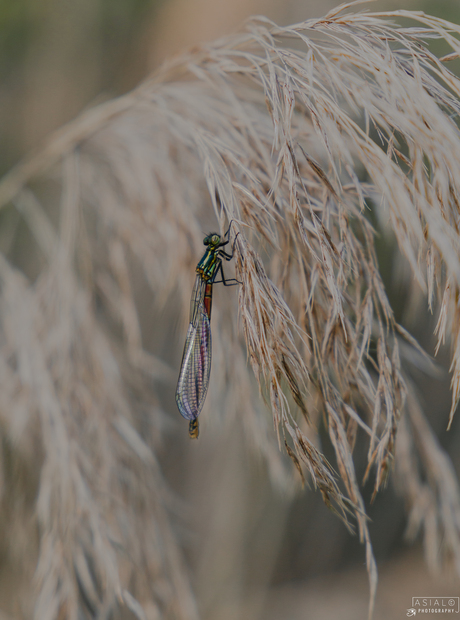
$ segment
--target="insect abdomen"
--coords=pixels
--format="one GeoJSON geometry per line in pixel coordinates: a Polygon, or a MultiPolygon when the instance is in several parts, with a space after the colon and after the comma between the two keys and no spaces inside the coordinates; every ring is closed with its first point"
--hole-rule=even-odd
{"type": "Polygon", "coordinates": [[[204,299],[204,303],[205,309],[209,319],[211,318],[212,300],[212,284],[208,283],[206,285],[204,299]]]}
{"type": "Polygon", "coordinates": [[[199,435],[199,424],[198,419],[192,419],[194,420],[190,420],[189,427],[189,434],[190,438],[195,439],[197,439],[199,435]]]}

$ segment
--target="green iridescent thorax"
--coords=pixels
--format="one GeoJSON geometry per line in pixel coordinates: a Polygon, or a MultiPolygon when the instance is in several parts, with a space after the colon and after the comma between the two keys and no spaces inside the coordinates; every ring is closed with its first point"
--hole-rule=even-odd
{"type": "Polygon", "coordinates": [[[204,239],[203,243],[208,246],[207,250],[199,262],[196,268],[196,272],[206,281],[212,280],[221,262],[221,259],[218,254],[218,248],[221,241],[221,237],[215,233],[209,235],[204,239]]]}

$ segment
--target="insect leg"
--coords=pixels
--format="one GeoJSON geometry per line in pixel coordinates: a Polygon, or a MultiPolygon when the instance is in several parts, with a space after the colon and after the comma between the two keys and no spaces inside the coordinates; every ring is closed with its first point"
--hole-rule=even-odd
{"type": "Polygon", "coordinates": [[[233,278],[231,279],[227,279],[226,281],[223,270],[222,263],[221,263],[215,273],[216,277],[219,270],[222,278],[220,281],[213,280],[213,284],[222,283],[226,286],[232,286],[237,284],[241,284],[243,283],[233,278]]]}
{"type": "MultiPolygon", "coordinates": [[[[234,254],[234,250],[236,241],[237,238],[240,233],[238,232],[236,235],[232,245],[232,250],[231,254],[229,254],[223,250],[219,250],[219,255],[226,259],[228,261],[232,259],[234,254]]],[[[225,245],[230,241],[228,241],[223,244],[220,245],[225,245]]]]}
{"type": "Polygon", "coordinates": [[[232,219],[229,224],[229,226],[224,236],[224,238],[228,236],[231,228],[231,226],[234,221],[233,219],[232,219]]]}
{"type": "MultiPolygon", "coordinates": [[[[224,241],[220,243],[218,247],[222,247],[228,244],[230,240],[229,235],[232,223],[235,221],[232,219],[227,230],[224,235],[224,241]]],[[[232,248],[232,254],[230,255],[226,255],[226,257],[229,256],[233,256],[233,252],[235,241],[239,233],[238,232],[233,243],[232,248]]],[[[228,261],[231,258],[227,258],[228,261]]]]}
{"type": "Polygon", "coordinates": [[[233,251],[232,254],[229,254],[222,250],[219,251],[219,256],[223,257],[224,258],[228,261],[232,259],[233,257],[233,251]]]}

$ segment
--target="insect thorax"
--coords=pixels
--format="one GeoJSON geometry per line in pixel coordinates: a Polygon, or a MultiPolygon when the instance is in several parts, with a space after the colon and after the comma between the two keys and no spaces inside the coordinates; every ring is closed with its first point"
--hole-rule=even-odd
{"type": "Polygon", "coordinates": [[[216,250],[209,248],[205,253],[201,260],[199,262],[196,268],[196,272],[201,275],[204,280],[208,281],[213,279],[220,264],[221,260],[216,250]]]}

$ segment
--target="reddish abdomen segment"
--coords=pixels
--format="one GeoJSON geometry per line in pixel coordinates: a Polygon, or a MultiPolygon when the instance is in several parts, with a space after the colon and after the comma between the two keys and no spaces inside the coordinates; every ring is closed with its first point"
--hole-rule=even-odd
{"type": "Polygon", "coordinates": [[[211,318],[212,300],[212,284],[208,283],[206,283],[205,293],[204,298],[204,306],[209,319],[211,318]]]}

